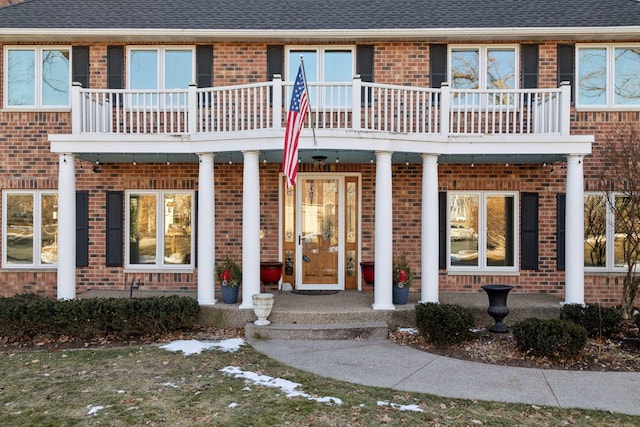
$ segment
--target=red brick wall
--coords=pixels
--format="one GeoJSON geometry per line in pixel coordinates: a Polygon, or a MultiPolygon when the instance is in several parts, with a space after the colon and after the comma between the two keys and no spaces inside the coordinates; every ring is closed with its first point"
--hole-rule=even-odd
{"type": "MultiPolygon", "coordinates": [[[[477,165],[472,169],[467,166],[439,165],[439,190],[493,190],[534,191],[540,194],[540,271],[524,271],[512,276],[449,275],[444,271],[440,272],[441,291],[478,291],[480,285],[491,282],[507,283],[515,286],[517,291],[553,293],[562,296],[564,291],[564,272],[556,272],[555,261],[556,192],[564,191],[565,171],[562,164],[523,166],[515,161],[513,165],[477,165]]],[[[123,268],[105,268],[105,193],[110,190],[147,189],[198,189],[198,164],[111,165],[101,164],[99,173],[94,173],[89,162],[77,162],[77,190],[89,190],[90,210],[90,225],[89,267],[77,270],[79,292],[91,287],[122,289],[134,279],[144,281],[146,289],[196,289],[197,273],[154,273],[125,275],[123,268]]],[[[57,189],[58,157],[51,153],[47,136],[51,133],[70,133],[70,113],[0,112],[0,189],[57,189]]],[[[421,228],[421,165],[393,165],[394,253],[405,253],[416,276],[415,286],[420,286],[421,228]]],[[[216,214],[216,255],[219,259],[228,254],[241,262],[242,222],[242,154],[234,152],[232,165],[227,163],[227,154],[220,154],[216,160],[225,159],[215,165],[216,214]]],[[[429,42],[375,42],[375,82],[429,86],[429,42]]],[[[216,43],[214,49],[214,84],[218,86],[265,81],[266,76],[266,43],[216,43]]],[[[639,112],[578,112],[572,111],[572,134],[595,134],[593,154],[585,159],[585,190],[599,190],[598,174],[607,134],[618,123],[640,121],[639,112]]],[[[262,260],[278,259],[279,189],[279,164],[264,164],[260,162],[260,227],[264,234],[260,244],[262,260]]],[[[325,166],[328,171],[361,172],[362,198],[361,260],[373,260],[374,245],[375,164],[352,165],[340,163],[325,166]]],[[[0,294],[7,295],[29,291],[55,295],[56,273],[52,271],[7,271],[0,271],[0,294]]],[[[585,278],[585,295],[588,302],[618,303],[621,285],[618,274],[587,274],[585,278]]],[[[556,42],[540,42],[539,86],[549,88],[557,86],[556,42]]],[[[90,85],[95,88],[106,87],[106,44],[91,43],[90,47],[91,61],[90,85]]],[[[314,165],[302,164],[299,171],[316,171],[314,165]]]]}

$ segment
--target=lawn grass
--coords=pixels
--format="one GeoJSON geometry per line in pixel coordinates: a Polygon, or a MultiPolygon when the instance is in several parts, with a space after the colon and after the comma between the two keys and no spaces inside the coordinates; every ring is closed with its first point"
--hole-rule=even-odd
{"type": "Polygon", "coordinates": [[[530,405],[495,403],[453,399],[381,388],[369,387],[323,378],[285,366],[258,353],[245,343],[237,352],[229,353],[213,350],[187,356],[179,352],[170,352],[153,345],[117,348],[58,351],[21,351],[0,353],[0,426],[71,426],[96,425],[119,426],[142,425],[188,426],[197,425],[251,426],[309,426],[439,425],[444,426],[499,425],[585,425],[634,426],[640,424],[640,418],[597,411],[559,409],[530,405]],[[342,405],[331,405],[303,397],[288,397],[281,389],[262,386],[224,373],[220,369],[231,366],[245,371],[299,383],[297,390],[313,397],[331,397],[341,399],[342,405]],[[410,411],[379,405],[380,400],[396,405],[417,405],[423,412],[410,411]]]}

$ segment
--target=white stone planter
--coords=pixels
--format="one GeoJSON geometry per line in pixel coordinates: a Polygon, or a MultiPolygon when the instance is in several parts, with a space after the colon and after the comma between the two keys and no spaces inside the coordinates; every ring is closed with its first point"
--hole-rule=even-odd
{"type": "Polygon", "coordinates": [[[253,294],[252,297],[253,309],[258,319],[253,323],[258,326],[264,326],[272,324],[267,318],[270,314],[273,306],[274,298],[274,294],[264,293],[260,293],[258,294],[253,294]]]}

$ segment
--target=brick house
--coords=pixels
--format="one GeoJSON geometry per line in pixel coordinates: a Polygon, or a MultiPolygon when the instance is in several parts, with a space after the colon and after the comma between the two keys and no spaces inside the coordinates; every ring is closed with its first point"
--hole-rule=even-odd
{"type": "Polygon", "coordinates": [[[598,176],[607,134],[619,124],[640,120],[640,2],[628,0],[555,2],[546,0],[485,2],[479,10],[476,2],[393,1],[372,0],[361,10],[352,2],[202,1],[119,1],[29,0],[0,8],[2,107],[0,114],[2,214],[1,295],[35,292],[71,299],[88,288],[120,289],[140,279],[148,290],[196,290],[201,305],[215,304],[215,263],[228,255],[243,265],[242,308],[250,308],[252,294],[260,290],[260,261],[284,261],[283,280],[300,289],[374,290],[374,309],[392,309],[392,260],[403,253],[411,266],[422,301],[438,301],[439,292],[476,292],[483,283],[513,284],[517,293],[552,293],[568,302],[619,303],[622,275],[614,226],[605,223],[596,249],[583,227],[585,206],[602,200],[598,176]],[[289,191],[280,173],[287,108],[300,57],[304,58],[311,109],[300,139],[298,181],[289,191]],[[361,261],[375,261],[375,288],[364,284],[359,266],[361,261]]]}

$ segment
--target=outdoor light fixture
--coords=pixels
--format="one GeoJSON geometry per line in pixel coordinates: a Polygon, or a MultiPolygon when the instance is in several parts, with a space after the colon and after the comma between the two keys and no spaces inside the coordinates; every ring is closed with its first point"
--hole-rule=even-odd
{"type": "Polygon", "coordinates": [[[312,156],[312,158],[317,166],[322,166],[324,165],[327,158],[327,156],[317,155],[316,156],[312,156]]]}

